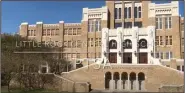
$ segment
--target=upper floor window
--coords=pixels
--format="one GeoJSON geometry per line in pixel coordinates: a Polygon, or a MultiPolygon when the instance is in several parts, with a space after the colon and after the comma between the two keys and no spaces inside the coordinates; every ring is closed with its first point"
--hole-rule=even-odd
{"type": "Polygon", "coordinates": [[[124,28],[132,28],[132,22],[124,22],[124,28]]]}
{"type": "Polygon", "coordinates": [[[165,39],[165,45],[172,45],[172,36],[166,36],[165,39]]]}
{"type": "Polygon", "coordinates": [[[123,41],[123,48],[126,49],[131,49],[132,47],[132,41],[128,39],[126,39],[124,43],[123,41]]]}
{"type": "Polygon", "coordinates": [[[43,29],[43,36],[46,36],[46,29],[43,29]]]}
{"type": "Polygon", "coordinates": [[[160,15],[156,16],[156,29],[162,29],[162,17],[163,16],[160,15]]]}
{"type": "Polygon", "coordinates": [[[147,48],[147,40],[143,39],[139,40],[139,48],[147,48]]]}
{"type": "Polygon", "coordinates": [[[90,19],[88,22],[88,32],[90,32],[101,31],[101,20],[99,19],[90,19]]]}
{"type": "Polygon", "coordinates": [[[172,22],[171,17],[171,15],[166,15],[165,18],[165,27],[166,29],[170,29],[171,27],[172,22]]]}
{"type": "Polygon", "coordinates": [[[115,23],[115,28],[122,27],[122,23],[115,23]]]}
{"type": "Polygon", "coordinates": [[[121,19],[121,8],[115,8],[115,19],[121,19]]]}
{"type": "Polygon", "coordinates": [[[117,44],[116,40],[111,40],[109,43],[109,49],[117,49],[117,44]]]}
{"type": "Polygon", "coordinates": [[[36,30],[28,30],[28,36],[36,36],[36,30]]]}
{"type": "Polygon", "coordinates": [[[137,7],[134,7],[134,18],[141,18],[141,6],[137,7]]]}
{"type": "Polygon", "coordinates": [[[142,27],[142,22],[134,22],[134,26],[138,26],[136,27],[140,28],[142,27]]]}
{"type": "Polygon", "coordinates": [[[125,7],[124,10],[124,18],[131,18],[131,7],[125,7]]]}

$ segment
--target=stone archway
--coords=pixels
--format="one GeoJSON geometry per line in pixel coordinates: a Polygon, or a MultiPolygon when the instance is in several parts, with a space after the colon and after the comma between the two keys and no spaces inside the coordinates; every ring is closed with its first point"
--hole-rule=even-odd
{"type": "Polygon", "coordinates": [[[118,89],[118,80],[120,79],[119,74],[118,72],[115,72],[113,78],[115,82],[115,89],[118,89]]]}
{"type": "Polygon", "coordinates": [[[112,78],[111,72],[106,72],[105,75],[105,89],[109,89],[110,88],[110,84],[111,76],[112,78]]]}
{"type": "Polygon", "coordinates": [[[130,88],[131,90],[135,90],[136,88],[136,73],[132,72],[130,74],[130,80],[129,78],[130,82],[130,88]]]}
{"type": "Polygon", "coordinates": [[[138,80],[139,90],[144,90],[144,86],[145,82],[144,83],[145,79],[145,74],[141,72],[138,74],[138,80]]]}
{"type": "Polygon", "coordinates": [[[121,75],[121,80],[123,81],[122,84],[122,89],[126,89],[126,87],[128,83],[127,84],[128,80],[128,76],[127,72],[123,72],[121,75]]]}

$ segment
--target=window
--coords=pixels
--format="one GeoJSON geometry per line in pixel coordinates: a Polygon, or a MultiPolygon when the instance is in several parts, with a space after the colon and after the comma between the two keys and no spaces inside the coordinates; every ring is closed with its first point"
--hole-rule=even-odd
{"type": "Polygon", "coordinates": [[[69,28],[68,31],[68,35],[72,35],[72,28],[69,28]]]}
{"type": "Polygon", "coordinates": [[[169,59],[170,54],[168,53],[170,52],[166,52],[166,59],[169,59]]]}
{"type": "Polygon", "coordinates": [[[157,51],[156,56],[156,58],[159,58],[159,53],[157,51]]]}
{"type": "Polygon", "coordinates": [[[147,40],[143,39],[140,39],[139,42],[139,48],[147,48],[147,40]]]}
{"type": "Polygon", "coordinates": [[[90,19],[88,22],[88,32],[101,31],[101,20],[99,19],[90,19]]]}
{"type": "Polygon", "coordinates": [[[160,52],[160,58],[163,59],[163,52],[160,52]]]}
{"type": "Polygon", "coordinates": [[[92,37],[90,43],[91,41],[91,47],[95,46],[94,45],[93,39],[92,37]]]}
{"type": "Polygon", "coordinates": [[[131,18],[131,7],[125,7],[124,10],[124,17],[127,18],[131,18]]]}
{"type": "Polygon", "coordinates": [[[169,42],[168,38],[169,40],[169,38],[167,35],[165,38],[165,45],[169,45],[168,41],[169,42]]]}
{"type": "Polygon", "coordinates": [[[117,17],[117,12],[118,8],[115,8],[114,15],[115,15],[115,19],[119,19],[117,17]]]}
{"type": "Polygon", "coordinates": [[[182,66],[182,71],[184,71],[184,66],[182,66]]]}
{"type": "Polygon", "coordinates": [[[182,55],[182,59],[184,59],[184,52],[182,52],[181,55],[182,55]]]}
{"type": "Polygon", "coordinates": [[[31,31],[29,29],[28,31],[28,36],[32,35],[31,34],[31,31]]]}
{"type": "Polygon", "coordinates": [[[111,40],[109,43],[109,49],[117,49],[117,44],[116,40],[111,40]]]}
{"type": "Polygon", "coordinates": [[[77,35],[77,29],[75,28],[73,28],[73,35],[77,35]]]}
{"type": "Polygon", "coordinates": [[[134,7],[134,18],[141,18],[141,6],[137,7],[134,7]]]}
{"type": "Polygon", "coordinates": [[[68,48],[71,48],[71,44],[72,45],[70,40],[69,42],[68,40],[68,48]]]}
{"type": "Polygon", "coordinates": [[[121,8],[115,8],[115,19],[121,19],[121,8]]]}
{"type": "Polygon", "coordinates": [[[79,40],[77,40],[77,48],[80,48],[81,46],[81,41],[79,40]]]}
{"type": "Polygon", "coordinates": [[[171,21],[172,23],[171,19],[171,15],[166,15],[165,18],[165,27],[166,29],[170,29],[171,27],[171,21]]]}
{"type": "Polygon", "coordinates": [[[159,36],[156,36],[155,44],[158,45],[159,45],[159,36]]]}
{"type": "Polygon", "coordinates": [[[68,46],[68,42],[66,41],[64,41],[63,46],[66,47],[68,46]]]}
{"type": "Polygon", "coordinates": [[[95,45],[96,46],[98,46],[98,38],[96,38],[95,45]]]}
{"type": "Polygon", "coordinates": [[[36,30],[34,30],[34,36],[36,36],[36,30]]]}
{"type": "Polygon", "coordinates": [[[115,23],[115,28],[122,27],[122,23],[115,23]]]}
{"type": "Polygon", "coordinates": [[[163,16],[160,15],[156,16],[156,29],[162,29],[162,17],[163,16]]]}
{"type": "Polygon", "coordinates": [[[50,29],[47,29],[47,36],[50,36],[50,29]]]}
{"type": "Polygon", "coordinates": [[[64,35],[68,35],[68,33],[67,29],[64,29],[64,35]]]}
{"type": "Polygon", "coordinates": [[[76,41],[72,41],[72,47],[75,48],[77,44],[76,41]]]}
{"type": "Polygon", "coordinates": [[[54,29],[52,29],[51,32],[51,36],[54,36],[54,29]]]}
{"type": "Polygon", "coordinates": [[[177,66],[177,70],[181,71],[181,66],[177,66]]]}
{"type": "Polygon", "coordinates": [[[56,29],[55,34],[57,37],[59,34],[59,29],[56,29]]]}
{"type": "Polygon", "coordinates": [[[169,44],[172,45],[172,36],[169,36],[169,42],[170,40],[169,44]]]}
{"type": "Polygon", "coordinates": [[[132,22],[124,22],[124,28],[132,28],[132,22]]]}
{"type": "Polygon", "coordinates": [[[161,35],[160,38],[160,45],[163,45],[163,40],[161,35]]]}
{"type": "Polygon", "coordinates": [[[173,58],[173,54],[170,50],[169,55],[170,53],[170,58],[173,58]]]}
{"type": "Polygon", "coordinates": [[[140,28],[142,27],[142,22],[134,22],[134,26],[138,26],[136,27],[140,28]]]}
{"type": "Polygon", "coordinates": [[[99,38],[99,42],[98,40],[99,43],[99,46],[101,46],[101,38],[99,38]]]}
{"type": "Polygon", "coordinates": [[[126,39],[124,43],[123,41],[123,48],[126,49],[132,49],[132,41],[128,39],[126,39]]]}
{"type": "Polygon", "coordinates": [[[124,18],[127,18],[127,8],[124,8],[124,18]]]}
{"type": "Polygon", "coordinates": [[[46,29],[43,29],[43,36],[46,36],[46,29]]]}

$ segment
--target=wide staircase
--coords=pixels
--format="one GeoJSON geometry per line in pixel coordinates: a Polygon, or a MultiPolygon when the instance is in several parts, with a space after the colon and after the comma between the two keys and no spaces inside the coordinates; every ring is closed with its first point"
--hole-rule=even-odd
{"type": "MultiPolygon", "coordinates": [[[[83,83],[87,85],[86,88],[89,88],[100,91],[127,91],[133,92],[131,91],[144,92],[142,91],[149,92],[155,92],[162,91],[164,86],[168,86],[168,88],[175,86],[179,87],[183,86],[184,78],[184,73],[175,69],[163,66],[164,65],[156,64],[114,64],[103,66],[105,65],[101,64],[94,63],[87,66],[86,66],[73,70],[69,72],[62,73],[61,77],[66,78],[75,82],[79,82],[83,83]],[[105,89],[105,73],[106,73],[111,71],[112,75],[116,72],[117,72],[121,75],[124,72],[128,73],[128,76],[130,73],[134,73],[137,75],[140,73],[144,73],[145,77],[143,90],[127,90],[121,89],[123,90],[113,89],[105,89]]],[[[84,89],[80,90],[79,88],[79,91],[84,92],[88,92],[83,90],[89,90],[90,92],[90,89],[84,89]]],[[[183,90],[176,91],[178,90],[170,90],[172,91],[179,92],[179,91],[181,92],[183,90]]]]}

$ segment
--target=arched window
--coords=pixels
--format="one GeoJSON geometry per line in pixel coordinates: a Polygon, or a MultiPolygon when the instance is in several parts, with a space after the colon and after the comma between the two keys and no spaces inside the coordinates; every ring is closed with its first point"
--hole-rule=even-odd
{"type": "Polygon", "coordinates": [[[111,72],[106,72],[105,75],[105,88],[109,88],[109,83],[111,79],[111,72]]]}
{"type": "Polygon", "coordinates": [[[126,49],[132,49],[132,41],[128,39],[126,39],[123,43],[123,48],[126,49]]]}
{"type": "Polygon", "coordinates": [[[116,40],[111,40],[109,43],[109,49],[117,49],[117,44],[116,40]]]}
{"type": "Polygon", "coordinates": [[[147,48],[147,40],[145,39],[140,39],[138,44],[139,46],[139,48],[147,48]]]}

